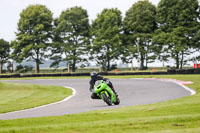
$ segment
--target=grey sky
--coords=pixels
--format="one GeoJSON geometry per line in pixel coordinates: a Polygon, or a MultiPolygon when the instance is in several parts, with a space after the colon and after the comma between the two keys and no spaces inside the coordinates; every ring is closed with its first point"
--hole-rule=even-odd
{"type": "MultiPolygon", "coordinates": [[[[123,17],[125,13],[132,5],[133,4],[139,0],[1,0],[0,3],[0,19],[1,17],[0,26],[0,38],[2,38],[8,41],[15,39],[15,33],[13,33],[17,31],[17,24],[19,19],[19,15],[23,9],[25,9],[28,5],[33,4],[42,4],[47,6],[52,12],[54,16],[54,18],[59,16],[62,11],[74,6],[81,6],[88,11],[88,13],[90,21],[96,18],[96,15],[101,12],[104,8],[117,8],[121,10],[123,17]]],[[[148,0],[151,2],[155,5],[157,5],[160,0],[148,0]]]]}

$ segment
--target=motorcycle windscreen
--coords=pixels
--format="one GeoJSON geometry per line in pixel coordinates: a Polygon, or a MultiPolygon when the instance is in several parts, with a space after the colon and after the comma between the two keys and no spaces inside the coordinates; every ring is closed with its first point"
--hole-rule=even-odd
{"type": "Polygon", "coordinates": [[[95,86],[97,86],[101,84],[101,80],[99,80],[95,82],[95,86]]]}

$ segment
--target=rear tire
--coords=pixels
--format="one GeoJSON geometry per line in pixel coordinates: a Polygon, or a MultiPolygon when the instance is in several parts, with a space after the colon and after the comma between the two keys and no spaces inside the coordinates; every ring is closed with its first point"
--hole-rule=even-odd
{"type": "Polygon", "coordinates": [[[102,93],[102,95],[104,102],[106,102],[110,107],[112,104],[111,100],[107,97],[105,93],[102,93]]]}
{"type": "Polygon", "coordinates": [[[118,105],[119,105],[120,101],[120,100],[117,96],[116,98],[116,102],[113,104],[118,105]]]}

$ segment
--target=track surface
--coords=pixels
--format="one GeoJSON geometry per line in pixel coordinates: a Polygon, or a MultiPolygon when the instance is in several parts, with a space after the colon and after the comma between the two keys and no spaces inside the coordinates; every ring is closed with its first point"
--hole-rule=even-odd
{"type": "Polygon", "coordinates": [[[34,117],[55,116],[67,114],[71,114],[89,111],[106,109],[122,107],[129,106],[146,104],[150,104],[178,98],[190,95],[190,92],[185,90],[180,86],[174,83],[160,81],[154,80],[150,80],[128,79],[111,79],[111,81],[115,87],[115,88],[119,95],[121,101],[120,105],[114,106],[108,106],[101,100],[94,100],[90,99],[89,84],[89,79],[60,79],[56,80],[24,80],[6,81],[9,82],[26,83],[30,84],[51,85],[68,86],[74,88],[76,91],[76,95],[67,101],[60,103],[47,106],[43,107],[38,107],[30,109],[19,111],[11,112],[3,114],[0,114],[0,119],[12,119],[25,118],[34,117]]]}

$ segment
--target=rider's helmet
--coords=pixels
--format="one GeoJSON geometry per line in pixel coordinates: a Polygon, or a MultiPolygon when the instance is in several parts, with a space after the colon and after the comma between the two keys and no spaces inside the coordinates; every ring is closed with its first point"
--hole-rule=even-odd
{"type": "Polygon", "coordinates": [[[97,76],[97,72],[95,71],[94,71],[90,73],[91,79],[95,80],[97,76]]]}

